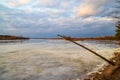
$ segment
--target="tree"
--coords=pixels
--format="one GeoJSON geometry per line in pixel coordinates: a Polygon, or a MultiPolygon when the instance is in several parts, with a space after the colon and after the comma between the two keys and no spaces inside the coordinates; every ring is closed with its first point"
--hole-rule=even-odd
{"type": "Polygon", "coordinates": [[[116,34],[115,35],[116,39],[120,40],[120,22],[119,20],[116,26],[116,34]]]}
{"type": "Polygon", "coordinates": [[[116,39],[120,40],[120,0],[114,0],[116,1],[115,6],[115,8],[113,14],[114,18],[116,18],[117,22],[118,20],[116,27],[116,34],[115,35],[116,39]]]}

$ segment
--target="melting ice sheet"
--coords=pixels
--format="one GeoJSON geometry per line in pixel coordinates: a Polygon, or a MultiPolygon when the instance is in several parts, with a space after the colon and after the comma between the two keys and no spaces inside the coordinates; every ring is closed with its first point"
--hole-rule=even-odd
{"type": "MultiPolygon", "coordinates": [[[[72,43],[66,41],[58,40],[38,40],[36,41],[31,41],[22,43],[18,43],[4,44],[0,45],[0,80],[74,80],[78,79],[82,80],[86,75],[87,74],[92,71],[100,65],[104,64],[108,64],[107,63],[98,57],[96,57],[96,56],[72,43]]],[[[79,40],[79,43],[83,44],[88,47],[102,55],[107,58],[109,58],[113,56],[113,53],[116,48],[117,47],[113,47],[113,44],[110,45],[97,43],[93,42],[80,42],[79,40]]]]}

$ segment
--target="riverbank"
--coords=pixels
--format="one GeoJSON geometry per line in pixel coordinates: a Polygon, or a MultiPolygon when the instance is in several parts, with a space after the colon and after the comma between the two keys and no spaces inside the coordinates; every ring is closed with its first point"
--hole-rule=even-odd
{"type": "Polygon", "coordinates": [[[115,63],[115,65],[114,66],[110,65],[110,64],[106,66],[104,66],[99,70],[98,71],[98,72],[91,73],[91,74],[87,76],[84,80],[120,80],[120,49],[118,49],[118,50],[114,52],[114,57],[109,60],[115,63]]]}
{"type": "Polygon", "coordinates": [[[27,37],[18,36],[6,35],[0,35],[0,40],[17,40],[26,39],[30,39],[27,37]]]}

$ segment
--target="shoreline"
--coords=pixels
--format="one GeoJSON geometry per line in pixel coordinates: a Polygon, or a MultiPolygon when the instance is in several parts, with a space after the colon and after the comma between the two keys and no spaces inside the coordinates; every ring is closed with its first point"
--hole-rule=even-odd
{"type": "Polygon", "coordinates": [[[17,36],[7,35],[0,35],[0,40],[18,40],[25,39],[29,39],[31,38],[21,36],[17,36]]]}
{"type": "Polygon", "coordinates": [[[115,64],[115,66],[113,66],[109,64],[105,66],[105,65],[96,72],[90,73],[92,74],[88,74],[83,80],[120,80],[120,47],[119,50],[115,52],[114,51],[114,55],[111,59],[110,57],[110,61],[114,62],[115,64]]]}

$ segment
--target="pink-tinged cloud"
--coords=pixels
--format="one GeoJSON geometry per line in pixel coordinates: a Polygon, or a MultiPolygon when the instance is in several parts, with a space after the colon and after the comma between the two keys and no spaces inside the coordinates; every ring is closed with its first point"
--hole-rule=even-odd
{"type": "Polygon", "coordinates": [[[14,7],[15,7],[28,4],[33,0],[19,0],[15,1],[17,0],[11,0],[13,1],[8,1],[9,6],[14,7]]]}
{"type": "Polygon", "coordinates": [[[109,1],[107,0],[100,0],[98,3],[98,0],[85,0],[82,4],[81,3],[79,7],[77,7],[76,11],[77,9],[77,17],[80,17],[91,16],[95,15],[101,12],[104,8],[103,9],[104,5],[109,1]]]}

